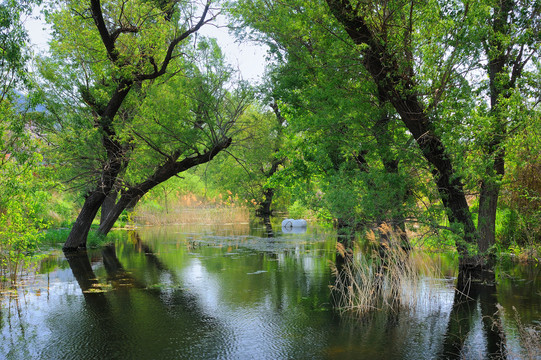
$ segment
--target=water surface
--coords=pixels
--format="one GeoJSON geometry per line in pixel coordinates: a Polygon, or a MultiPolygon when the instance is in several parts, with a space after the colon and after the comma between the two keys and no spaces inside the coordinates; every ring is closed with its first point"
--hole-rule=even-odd
{"type": "Polygon", "coordinates": [[[508,264],[493,291],[457,305],[454,287],[456,260],[442,260],[442,278],[422,280],[419,293],[426,295],[412,311],[375,312],[361,319],[340,316],[332,310],[329,286],[334,282],[328,263],[335,261],[336,234],[310,225],[306,233],[282,234],[278,225],[270,238],[264,226],[241,224],[233,226],[194,226],[151,228],[122,233],[112,246],[66,257],[59,250],[41,263],[41,274],[29,278],[16,294],[1,297],[0,322],[0,358],[13,359],[394,359],[485,358],[494,351],[491,338],[483,326],[484,313],[500,302],[506,311],[502,321],[506,335],[504,344],[511,358],[520,358],[524,350],[513,319],[514,306],[527,326],[541,323],[541,290],[539,269],[508,264]]]}

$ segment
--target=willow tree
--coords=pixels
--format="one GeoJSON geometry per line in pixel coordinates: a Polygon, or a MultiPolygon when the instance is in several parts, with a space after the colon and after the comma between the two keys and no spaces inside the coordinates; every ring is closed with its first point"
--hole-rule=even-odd
{"type": "MultiPolygon", "coordinates": [[[[79,117],[79,122],[87,124],[85,132],[70,137],[84,146],[85,139],[75,139],[81,136],[88,136],[88,142],[94,145],[86,157],[94,157],[95,168],[87,175],[89,184],[82,208],[63,247],[68,250],[84,247],[91,224],[105,199],[117,181],[118,177],[127,167],[132,149],[132,137],[123,132],[133,118],[133,109],[137,109],[138,97],[159,78],[166,79],[181,71],[182,62],[186,57],[185,49],[189,40],[201,27],[214,19],[210,0],[203,4],[196,2],[129,0],[118,0],[102,1],[98,0],[80,1],[61,1],[48,10],[48,21],[52,24],[53,36],[51,51],[57,60],[57,65],[66,70],[68,77],[63,88],[54,90],[71,94],[74,108],[84,108],[84,117],[79,117]]],[[[65,166],[77,166],[77,162],[60,165],[65,166]]],[[[49,73],[55,72],[49,66],[49,73]]]]}
{"type": "Polygon", "coordinates": [[[115,192],[110,193],[110,198],[114,200],[113,206],[106,212],[102,205],[102,219],[98,232],[102,235],[106,235],[124,210],[134,207],[138,200],[156,186],[189,169],[213,160],[216,155],[230,146],[242,122],[242,116],[252,97],[249,86],[241,82],[234,85],[234,72],[224,61],[223,54],[214,40],[200,42],[197,60],[187,66],[182,77],[176,77],[153,87],[146,96],[127,132],[133,137],[132,144],[133,148],[125,175],[117,178],[118,198],[115,192]]]}

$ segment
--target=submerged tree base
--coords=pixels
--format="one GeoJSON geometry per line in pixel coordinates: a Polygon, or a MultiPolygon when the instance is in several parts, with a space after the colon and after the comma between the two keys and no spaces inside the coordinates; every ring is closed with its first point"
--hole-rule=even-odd
{"type": "Polygon", "coordinates": [[[467,259],[460,259],[459,266],[459,273],[457,283],[457,289],[467,294],[469,284],[474,283],[489,285],[494,285],[496,281],[495,282],[494,262],[487,257],[478,256],[467,259]]]}

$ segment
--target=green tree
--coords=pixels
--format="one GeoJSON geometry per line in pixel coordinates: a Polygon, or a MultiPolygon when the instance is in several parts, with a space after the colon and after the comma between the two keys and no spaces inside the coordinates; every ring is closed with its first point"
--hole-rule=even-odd
{"type": "Polygon", "coordinates": [[[272,206],[277,190],[270,182],[271,176],[280,170],[285,164],[286,160],[281,152],[284,141],[282,132],[284,124],[282,116],[271,108],[278,110],[273,103],[268,109],[262,105],[253,104],[245,113],[235,129],[236,135],[230,148],[218,160],[205,169],[203,176],[207,185],[223,192],[232,192],[242,200],[256,207],[256,214],[265,217],[272,215],[272,206]]]}
{"type": "Polygon", "coordinates": [[[120,197],[102,221],[98,230],[102,235],[106,235],[122,212],[129,207],[133,207],[138,200],[154,187],[166,181],[170,178],[195,166],[211,161],[217,154],[230,146],[238,122],[251,100],[251,90],[244,84],[239,84],[237,88],[228,89],[233,73],[224,62],[223,55],[213,39],[209,42],[201,42],[199,60],[188,69],[183,77],[177,77],[152,88],[140,108],[129,130],[133,137],[133,149],[125,176],[119,179],[120,197]]]}
{"type": "MultiPolygon", "coordinates": [[[[264,34],[259,36],[273,45],[277,59],[304,57],[309,65],[321,61],[319,68],[335,70],[339,90],[354,84],[370,89],[379,109],[384,110],[387,103],[391,105],[407,135],[411,136],[431,172],[452,231],[459,235],[456,245],[461,257],[461,268],[479,268],[485,265],[487,251],[494,242],[494,230],[498,196],[503,176],[506,145],[517,130],[524,127],[537,105],[531,100],[537,98],[535,86],[538,76],[539,5],[535,2],[491,1],[471,3],[439,2],[415,3],[399,1],[369,2],[338,0],[322,2],[291,1],[280,2],[239,1],[236,8],[247,23],[264,34]],[[467,195],[472,192],[478,194],[478,227],[474,221],[467,195]],[[327,46],[320,46],[322,39],[318,27],[329,34],[327,46]],[[357,70],[350,76],[341,76],[351,69],[357,70]]],[[[373,130],[379,140],[408,148],[390,132],[391,127],[373,130]]],[[[322,102],[332,99],[338,103],[335,109],[345,109],[331,93],[322,91],[322,102]]],[[[337,97],[363,99],[363,94],[350,91],[349,95],[337,97]]],[[[299,98],[305,95],[304,91],[290,92],[291,96],[299,98]]],[[[391,164],[394,156],[383,155],[382,160],[391,164]]],[[[365,118],[359,118],[360,123],[369,124],[365,118]]]]}
{"type": "MultiPolygon", "coordinates": [[[[67,126],[82,130],[74,134],[67,133],[68,129],[61,133],[69,138],[65,143],[73,145],[69,148],[79,153],[74,159],[85,159],[94,165],[87,174],[80,174],[91,181],[87,183],[87,193],[81,210],[64,245],[66,251],[84,247],[91,224],[102,204],[117,182],[119,174],[124,173],[129,163],[133,137],[126,131],[134,117],[133,110],[146,94],[147,89],[159,78],[166,79],[181,70],[186,58],[186,41],[205,24],[213,20],[214,16],[209,13],[211,5],[209,0],[201,10],[196,2],[179,3],[175,2],[123,1],[107,1],[91,0],[82,2],[65,1],[49,10],[47,18],[53,27],[53,39],[50,46],[54,61],[46,66],[45,73],[55,77],[65,72],[66,78],[63,84],[54,90],[67,93],[65,98],[71,97],[73,106],[79,113],[72,114],[68,111],[56,112],[53,105],[51,110],[60,124],[50,127],[61,128],[66,114],[74,119],[67,126]]],[[[70,165],[78,165],[73,160],[70,165]]]]}
{"type": "Polygon", "coordinates": [[[47,225],[41,220],[42,203],[46,201],[47,195],[44,191],[48,184],[43,177],[40,165],[42,158],[37,149],[37,141],[33,138],[31,123],[31,106],[21,92],[30,85],[26,67],[29,56],[27,45],[28,36],[24,27],[24,17],[31,13],[32,7],[40,1],[1,1],[0,6],[0,280],[9,275],[11,281],[15,281],[19,270],[37,249],[41,235],[39,231],[47,225]]]}
{"type": "MultiPolygon", "coordinates": [[[[328,0],[329,7],[354,43],[361,46],[365,66],[376,84],[399,113],[404,124],[412,134],[427,160],[433,167],[433,173],[451,224],[461,224],[464,242],[458,241],[457,247],[461,256],[461,268],[480,267],[486,258],[477,256],[479,251],[482,255],[494,244],[495,220],[500,182],[504,173],[505,143],[514,112],[520,111],[525,102],[517,87],[526,66],[538,56],[535,41],[539,6],[534,3],[524,7],[513,1],[491,2],[476,4],[405,4],[389,1],[384,6],[328,0]],[[482,117],[483,122],[474,125],[483,125],[488,132],[478,131],[473,135],[481,145],[478,153],[487,161],[478,175],[481,183],[479,197],[478,232],[474,226],[463,185],[463,174],[458,172],[451,152],[438,131],[446,120],[439,116],[446,109],[440,102],[452,84],[476,90],[481,98],[487,94],[490,99],[489,104],[479,99],[478,112],[488,108],[488,114],[482,117]],[[467,80],[457,72],[461,65],[472,66],[484,71],[489,77],[488,89],[481,84],[471,83],[467,85],[457,82],[467,80]],[[420,63],[431,68],[436,80],[431,84],[418,75],[424,71],[416,71],[415,55],[421,56],[420,63]],[[422,101],[420,89],[432,90],[427,101],[422,101]],[[423,13],[440,13],[439,19],[421,17],[423,13]],[[433,40],[431,54],[421,45],[433,40]],[[521,104],[518,108],[510,101],[515,95],[521,104]],[[489,62],[483,64],[480,56],[483,52],[489,62]],[[441,56],[440,64],[433,62],[435,56],[441,56]],[[423,35],[419,40],[417,34],[423,35]]],[[[452,104],[456,111],[459,104],[455,99],[452,104]]],[[[467,95],[475,95],[474,90],[467,95]]]]}
{"type": "Polygon", "coordinates": [[[404,150],[408,148],[408,138],[403,130],[397,127],[397,116],[384,100],[380,98],[376,88],[366,80],[366,72],[358,60],[358,54],[345,39],[339,39],[337,24],[325,24],[332,21],[322,3],[295,1],[276,3],[252,1],[240,1],[232,11],[247,24],[262,32],[256,39],[265,42],[272,50],[275,61],[270,75],[273,91],[288,126],[285,130],[292,140],[285,152],[294,164],[279,176],[281,183],[285,183],[311,207],[328,211],[340,227],[385,222],[392,223],[397,229],[403,227],[406,216],[405,210],[407,169],[398,165],[413,152],[404,150]],[[312,184],[303,190],[301,183],[312,184]]]}

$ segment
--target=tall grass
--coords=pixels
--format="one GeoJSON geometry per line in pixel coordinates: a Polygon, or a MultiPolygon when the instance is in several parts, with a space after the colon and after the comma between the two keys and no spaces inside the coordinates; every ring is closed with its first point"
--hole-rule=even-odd
{"type": "Polygon", "coordinates": [[[193,224],[204,224],[208,225],[225,224],[248,223],[250,213],[249,206],[230,194],[224,195],[209,199],[202,199],[193,194],[183,194],[166,203],[157,201],[149,201],[138,206],[132,218],[133,222],[137,224],[152,225],[193,224]]]}
{"type": "Polygon", "coordinates": [[[367,251],[362,252],[358,249],[346,249],[342,243],[337,242],[337,257],[344,259],[341,264],[330,263],[335,280],[331,288],[335,308],[342,313],[351,312],[362,315],[374,310],[397,310],[401,307],[413,308],[419,298],[418,293],[419,283],[424,273],[435,271],[428,262],[420,261],[409,251],[404,250],[400,245],[400,234],[393,233],[388,225],[384,224],[377,229],[380,240],[376,240],[376,233],[369,231],[366,236],[369,245],[367,251]]]}

